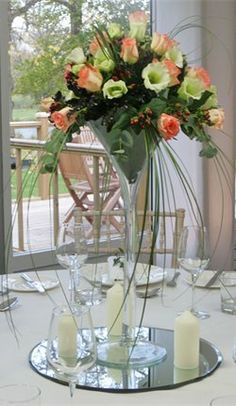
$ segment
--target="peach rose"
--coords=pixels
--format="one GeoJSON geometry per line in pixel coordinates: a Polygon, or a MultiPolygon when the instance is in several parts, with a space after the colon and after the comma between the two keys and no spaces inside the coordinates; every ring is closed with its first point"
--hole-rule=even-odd
{"type": "Polygon", "coordinates": [[[179,120],[175,117],[167,114],[166,113],[162,113],[157,122],[157,127],[160,133],[163,137],[165,140],[169,140],[177,135],[180,130],[180,124],[179,120]]]}
{"type": "Polygon", "coordinates": [[[122,40],[121,51],[120,55],[124,62],[131,64],[132,64],[136,63],[139,57],[138,48],[137,49],[136,39],[134,38],[125,38],[122,40]]]}
{"type": "Polygon", "coordinates": [[[103,78],[101,74],[97,68],[89,64],[84,66],[79,70],[77,82],[78,86],[87,90],[91,92],[96,92],[101,90],[102,82],[103,82],[103,78]]]}
{"type": "Polygon", "coordinates": [[[217,129],[221,129],[223,128],[224,118],[224,110],[221,108],[217,109],[212,109],[208,110],[208,119],[212,126],[217,129]]]}
{"type": "Polygon", "coordinates": [[[161,34],[157,32],[155,32],[152,37],[151,48],[153,51],[160,55],[163,55],[169,48],[173,47],[176,43],[177,42],[171,39],[165,34],[161,34]]]}
{"type": "Polygon", "coordinates": [[[92,41],[89,46],[89,52],[94,56],[99,49],[100,49],[100,45],[98,39],[95,37],[92,41]]]}
{"type": "Polygon", "coordinates": [[[131,13],[129,16],[130,31],[129,36],[132,38],[134,38],[138,41],[142,41],[144,39],[146,31],[147,23],[148,18],[144,11],[138,11],[131,13]]]}
{"type": "Polygon", "coordinates": [[[208,73],[204,68],[200,67],[201,68],[190,68],[188,71],[187,75],[191,77],[196,78],[200,80],[204,83],[205,87],[210,87],[211,83],[211,81],[210,77],[208,73]]]}
{"type": "MultiPolygon", "coordinates": [[[[91,42],[89,46],[89,50],[90,54],[93,54],[91,55],[95,56],[97,52],[98,51],[101,49],[101,45],[100,44],[104,41],[97,35],[91,42]]],[[[103,32],[103,35],[106,40],[108,40],[108,36],[106,32],[103,32]]]]}
{"type": "Polygon", "coordinates": [[[73,123],[75,122],[76,118],[76,113],[71,114],[72,110],[73,111],[70,107],[66,107],[58,111],[54,111],[51,115],[51,120],[59,130],[61,130],[64,132],[66,132],[73,123]]]}
{"type": "Polygon", "coordinates": [[[170,77],[170,81],[169,86],[173,86],[179,84],[180,82],[178,78],[178,74],[179,75],[181,71],[175,64],[175,63],[168,59],[164,59],[163,62],[166,67],[167,67],[170,77]]]}

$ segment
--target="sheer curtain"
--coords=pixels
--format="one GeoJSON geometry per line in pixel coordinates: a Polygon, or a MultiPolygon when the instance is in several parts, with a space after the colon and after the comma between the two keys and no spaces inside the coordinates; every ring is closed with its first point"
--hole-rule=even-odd
{"type": "Polygon", "coordinates": [[[227,170],[228,184],[224,178],[217,175],[217,167],[209,160],[205,162],[204,171],[204,207],[205,219],[209,232],[211,248],[215,251],[212,260],[213,267],[221,267],[228,270],[232,270],[232,263],[234,239],[235,207],[235,113],[236,68],[235,66],[236,52],[236,2],[233,0],[223,1],[213,1],[209,0],[203,2],[203,24],[209,31],[203,31],[203,62],[209,71],[213,82],[217,85],[219,101],[225,111],[225,119],[224,132],[228,135],[223,135],[219,132],[212,133],[216,142],[218,143],[230,161],[224,169],[227,170]],[[222,215],[224,220],[221,226],[222,215]]]}
{"type": "MultiPolygon", "coordinates": [[[[236,0],[187,0],[152,0],[152,10],[153,30],[168,34],[178,23],[185,24],[194,21],[198,23],[198,27],[183,31],[176,39],[180,42],[181,48],[186,55],[191,65],[202,66],[208,69],[213,83],[217,86],[220,104],[224,107],[226,116],[224,130],[229,136],[224,135],[219,131],[211,133],[230,161],[227,165],[228,185],[224,177],[219,178],[216,167],[211,160],[203,160],[198,156],[199,146],[197,142],[191,142],[183,135],[178,135],[178,140],[175,144],[175,149],[190,173],[196,196],[204,216],[204,221],[209,231],[210,243],[212,258],[210,266],[215,270],[219,267],[230,270],[232,266],[234,216],[235,195],[234,197],[235,173],[234,163],[235,157],[235,137],[234,133],[235,121],[235,65],[236,51],[235,47],[236,29],[236,0]]],[[[175,185],[175,191],[178,207],[186,207],[186,201],[183,197],[183,191],[175,185]]],[[[192,223],[191,213],[186,212],[186,223],[192,223]]],[[[221,171],[222,173],[222,163],[220,161],[221,171]]]]}

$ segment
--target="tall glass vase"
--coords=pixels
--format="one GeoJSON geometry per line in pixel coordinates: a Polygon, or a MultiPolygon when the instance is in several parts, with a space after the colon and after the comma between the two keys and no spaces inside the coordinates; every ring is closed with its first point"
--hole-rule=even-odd
{"type": "Polygon", "coordinates": [[[108,334],[108,342],[99,345],[98,350],[98,358],[100,362],[117,368],[129,367],[129,368],[147,365],[151,365],[161,361],[166,355],[166,350],[151,342],[142,340],[139,335],[139,328],[136,327],[136,294],[135,290],[136,284],[136,264],[137,266],[138,237],[136,215],[136,203],[139,186],[142,175],[146,168],[148,159],[145,142],[145,134],[130,134],[133,140],[132,145],[125,145],[125,151],[126,159],[118,159],[115,155],[111,154],[111,146],[112,140],[105,128],[98,119],[97,121],[88,122],[90,127],[104,147],[119,176],[122,199],[123,197],[125,216],[125,254],[123,292],[123,298],[122,305],[117,310],[117,314],[114,319],[119,318],[121,311],[123,315],[122,331],[120,336],[113,336],[108,334]]]}

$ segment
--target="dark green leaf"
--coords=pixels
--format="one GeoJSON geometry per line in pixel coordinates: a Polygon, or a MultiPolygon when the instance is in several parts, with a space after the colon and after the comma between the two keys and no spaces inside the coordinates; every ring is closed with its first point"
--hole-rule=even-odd
{"type": "Polygon", "coordinates": [[[132,148],[133,144],[133,138],[129,131],[125,130],[123,130],[121,134],[121,138],[122,144],[130,148],[132,148]]]}
{"type": "Polygon", "coordinates": [[[143,109],[142,107],[142,111],[144,111],[147,107],[151,109],[156,118],[160,116],[165,110],[167,103],[165,100],[161,100],[160,98],[153,98],[148,104],[147,103],[143,109]]]}
{"type": "Polygon", "coordinates": [[[135,108],[130,107],[129,110],[122,113],[119,118],[113,126],[111,130],[120,129],[122,130],[127,128],[130,124],[130,119],[134,116],[136,115],[137,111],[135,108]]]}
{"type": "Polygon", "coordinates": [[[216,150],[218,149],[209,144],[206,144],[200,152],[199,155],[201,157],[212,158],[216,155],[218,151],[216,150]]]}
{"type": "Polygon", "coordinates": [[[194,100],[189,106],[189,110],[191,111],[195,111],[201,107],[201,106],[205,104],[205,103],[212,94],[213,93],[207,90],[202,94],[202,95],[200,99],[201,100],[194,100]]]}
{"type": "Polygon", "coordinates": [[[42,156],[41,159],[41,163],[47,165],[52,165],[54,164],[55,166],[55,156],[53,155],[46,154],[42,156]]]}

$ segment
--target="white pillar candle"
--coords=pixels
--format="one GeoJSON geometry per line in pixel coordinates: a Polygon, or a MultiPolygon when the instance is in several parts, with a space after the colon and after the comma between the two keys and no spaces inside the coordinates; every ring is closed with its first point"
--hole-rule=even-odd
{"type": "Polygon", "coordinates": [[[64,360],[68,364],[72,364],[76,362],[77,358],[77,328],[76,321],[72,314],[63,314],[60,318],[58,324],[58,356],[64,360]]]}
{"type": "Polygon", "coordinates": [[[189,311],[185,311],[183,314],[176,318],[175,322],[174,335],[174,363],[175,367],[185,369],[193,369],[199,367],[199,339],[200,329],[199,320],[189,311]]]}
{"type": "Polygon", "coordinates": [[[107,292],[107,329],[109,333],[109,335],[116,336],[120,336],[122,332],[123,314],[123,303],[124,297],[123,292],[123,288],[120,283],[116,282],[115,283],[107,292]]]}
{"type": "Polygon", "coordinates": [[[195,378],[199,377],[199,367],[191,369],[182,369],[174,367],[174,382],[175,384],[188,381],[195,378]]]}

